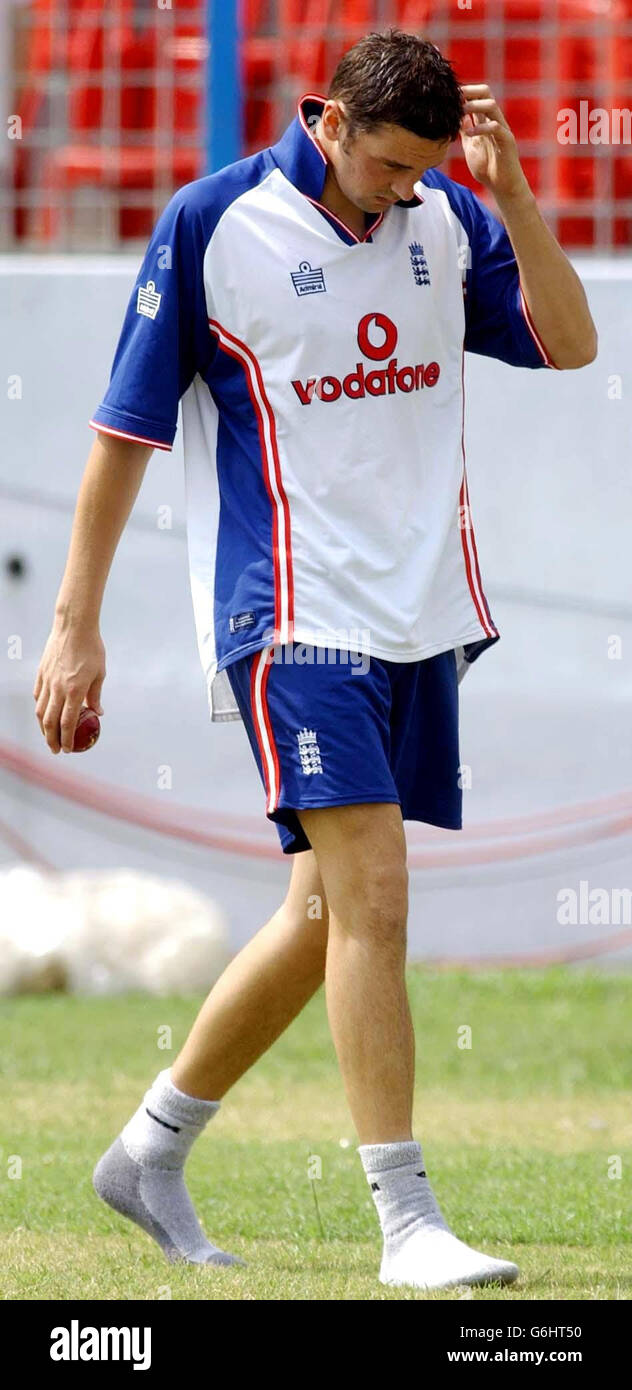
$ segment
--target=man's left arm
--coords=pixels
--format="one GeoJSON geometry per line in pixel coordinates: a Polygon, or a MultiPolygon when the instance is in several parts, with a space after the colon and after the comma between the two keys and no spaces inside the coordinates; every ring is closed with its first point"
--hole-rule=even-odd
{"type": "Polygon", "coordinates": [[[543,218],[520,163],[516,141],[488,86],[484,84],[469,84],[462,87],[466,112],[461,131],[463,150],[470,171],[477,180],[492,192],[516,258],[522,290],[535,329],[556,366],[561,369],[582,367],[593,361],[597,355],[598,337],[581,281],[543,218]]]}

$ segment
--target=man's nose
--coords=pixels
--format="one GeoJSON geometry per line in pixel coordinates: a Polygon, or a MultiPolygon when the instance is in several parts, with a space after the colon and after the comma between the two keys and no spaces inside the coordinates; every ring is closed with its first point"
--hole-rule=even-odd
{"type": "Polygon", "coordinates": [[[414,195],[414,185],[416,180],[415,177],[406,179],[401,178],[393,182],[391,189],[392,193],[396,194],[397,198],[403,201],[410,201],[414,195]]]}

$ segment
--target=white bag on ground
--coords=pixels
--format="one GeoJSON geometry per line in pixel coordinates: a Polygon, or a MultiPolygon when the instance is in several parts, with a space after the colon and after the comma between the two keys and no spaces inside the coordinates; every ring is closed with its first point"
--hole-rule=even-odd
{"type": "Polygon", "coordinates": [[[162,878],[125,868],[106,870],[95,869],[49,874],[21,864],[0,871],[0,994],[61,988],[83,994],[104,994],[138,990],[152,994],[208,992],[232,955],[225,916],[215,903],[180,880],[162,878]]]}

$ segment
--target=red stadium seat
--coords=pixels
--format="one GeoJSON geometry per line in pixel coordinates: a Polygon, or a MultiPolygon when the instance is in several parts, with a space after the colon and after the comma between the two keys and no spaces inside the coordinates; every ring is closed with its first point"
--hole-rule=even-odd
{"type": "Polygon", "coordinates": [[[271,14],[271,0],[242,0],[242,18],[245,35],[250,35],[267,26],[272,27],[275,19],[273,4],[271,14]]]}
{"type": "Polygon", "coordinates": [[[505,82],[512,83],[536,83],[542,78],[542,54],[543,40],[538,37],[530,37],[522,36],[505,38],[503,45],[503,69],[505,82]]]}
{"type": "Polygon", "coordinates": [[[280,38],[265,36],[245,37],[242,47],[242,63],[244,90],[247,98],[256,90],[272,86],[276,76],[283,73],[284,68],[285,46],[280,38]]]}
{"type": "MultiPolygon", "coordinates": [[[[433,22],[445,20],[446,8],[444,0],[395,0],[394,7],[394,23],[406,32],[415,33],[420,33],[433,22]]],[[[464,10],[457,10],[457,21],[460,28],[462,19],[465,24],[471,16],[471,12],[464,10]]],[[[432,33],[427,35],[432,40],[432,33]]]]}
{"type": "MultiPolygon", "coordinates": [[[[161,180],[175,187],[199,176],[203,157],[198,147],[187,148],[186,138],[198,135],[202,118],[202,83],[187,84],[186,74],[195,74],[206,57],[204,28],[202,24],[176,23],[165,36],[153,27],[137,32],[128,24],[104,27],[98,11],[94,11],[96,22],[75,30],[70,45],[71,70],[92,74],[92,81],[71,88],[67,114],[72,143],[54,152],[45,166],[44,183],[48,190],[68,193],[88,183],[113,191],[152,189],[161,180]],[[167,129],[172,135],[171,144],[164,147],[158,138],[153,146],[150,137],[167,129]],[[117,133],[128,138],[119,145],[117,133]]],[[[123,199],[120,206],[119,233],[122,237],[149,235],[155,219],[153,208],[126,207],[123,199]]],[[[45,209],[35,223],[38,235],[54,236],[60,219],[52,209],[45,209]]]]}
{"type": "MultiPolygon", "coordinates": [[[[552,0],[502,0],[502,11],[504,23],[512,22],[536,24],[551,17],[552,0]]],[[[564,3],[564,0],[553,0],[556,4],[564,3]]]]}
{"type": "Polygon", "coordinates": [[[254,149],[264,148],[273,143],[278,136],[278,128],[274,104],[270,99],[247,98],[245,104],[244,128],[247,144],[254,149]]]}
{"type": "Polygon", "coordinates": [[[482,38],[450,38],[442,47],[443,54],[452,64],[461,83],[470,83],[484,80],[485,66],[485,43],[482,38]]]}

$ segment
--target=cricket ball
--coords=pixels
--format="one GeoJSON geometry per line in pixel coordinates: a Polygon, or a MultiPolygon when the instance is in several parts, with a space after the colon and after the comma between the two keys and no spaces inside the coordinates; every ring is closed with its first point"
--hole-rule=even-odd
{"type": "Polygon", "coordinates": [[[80,712],[75,731],[72,752],[78,752],[87,751],[95,744],[99,737],[100,731],[100,721],[96,711],[84,706],[80,712]]]}

